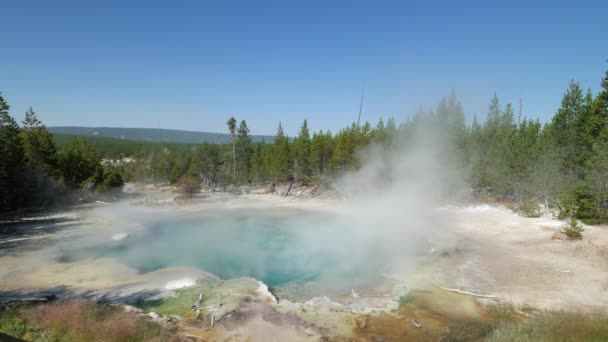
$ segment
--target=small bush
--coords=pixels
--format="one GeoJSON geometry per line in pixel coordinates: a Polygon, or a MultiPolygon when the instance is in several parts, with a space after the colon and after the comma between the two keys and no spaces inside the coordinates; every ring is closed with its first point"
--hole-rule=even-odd
{"type": "Polygon", "coordinates": [[[103,176],[103,180],[97,187],[99,191],[108,191],[116,188],[120,188],[125,184],[120,173],[117,169],[112,168],[104,170],[103,176]]]}
{"type": "Polygon", "coordinates": [[[569,239],[582,239],[582,233],[584,229],[573,216],[567,222],[562,225],[561,232],[565,234],[569,239]]]}
{"type": "Polygon", "coordinates": [[[409,293],[407,293],[407,294],[400,297],[399,300],[399,305],[402,306],[406,305],[414,301],[415,300],[415,296],[413,294],[409,293]]]}
{"type": "Polygon", "coordinates": [[[182,177],[177,183],[180,192],[184,194],[187,198],[191,198],[195,195],[193,194],[200,192],[201,187],[200,183],[193,178],[189,177],[182,177]]]}
{"type": "Polygon", "coordinates": [[[531,200],[525,200],[519,208],[519,211],[523,216],[531,218],[536,218],[541,217],[543,213],[541,208],[535,201],[531,200]]]}

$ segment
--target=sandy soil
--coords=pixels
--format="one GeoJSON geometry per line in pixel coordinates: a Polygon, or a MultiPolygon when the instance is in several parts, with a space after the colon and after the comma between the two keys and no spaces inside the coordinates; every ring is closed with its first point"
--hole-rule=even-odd
{"type": "Polygon", "coordinates": [[[450,288],[458,288],[480,293],[488,293],[496,296],[501,300],[546,309],[605,310],[608,306],[608,228],[600,226],[595,227],[585,226],[584,238],[579,241],[553,240],[552,235],[560,229],[561,222],[546,216],[541,218],[526,218],[516,215],[506,208],[484,205],[448,209],[459,222],[449,228],[453,236],[455,245],[439,254],[437,262],[431,267],[433,280],[450,288]]]}

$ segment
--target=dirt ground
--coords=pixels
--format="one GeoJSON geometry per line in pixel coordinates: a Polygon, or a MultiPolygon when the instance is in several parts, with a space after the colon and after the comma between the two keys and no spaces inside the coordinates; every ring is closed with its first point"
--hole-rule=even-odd
{"type": "Polygon", "coordinates": [[[457,222],[449,228],[454,237],[454,246],[439,253],[436,264],[432,267],[432,279],[450,288],[457,288],[492,294],[501,300],[542,309],[589,310],[606,310],[608,306],[608,226],[585,226],[584,239],[576,241],[552,239],[553,234],[559,230],[562,223],[548,216],[537,218],[523,218],[505,208],[486,205],[448,209],[457,222]]]}

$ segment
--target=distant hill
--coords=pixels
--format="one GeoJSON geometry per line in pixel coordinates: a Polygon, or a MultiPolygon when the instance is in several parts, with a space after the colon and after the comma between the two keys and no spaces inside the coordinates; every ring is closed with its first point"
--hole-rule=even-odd
{"type": "MultiPolygon", "coordinates": [[[[220,144],[230,143],[230,135],[225,133],[218,133],[165,129],[143,128],[125,128],[103,127],[59,126],[47,127],[52,134],[58,134],[82,136],[118,139],[136,141],[173,143],[194,144],[205,142],[220,144]]],[[[252,142],[260,142],[263,140],[267,143],[273,143],[274,136],[264,136],[252,135],[252,142]]]]}
{"type": "Polygon", "coordinates": [[[53,133],[53,138],[56,145],[60,150],[70,141],[75,138],[83,138],[89,142],[104,158],[120,158],[128,156],[134,156],[141,152],[148,153],[162,150],[163,148],[168,147],[180,149],[189,149],[197,144],[168,143],[145,141],[139,141],[93,136],[75,135],[69,134],[53,133]]]}

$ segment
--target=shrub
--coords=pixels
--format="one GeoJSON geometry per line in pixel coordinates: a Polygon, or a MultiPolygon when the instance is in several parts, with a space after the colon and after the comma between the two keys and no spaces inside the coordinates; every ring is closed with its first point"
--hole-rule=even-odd
{"type": "Polygon", "coordinates": [[[200,187],[201,189],[200,183],[193,178],[191,177],[182,177],[177,183],[180,192],[184,194],[185,196],[189,198],[193,197],[194,194],[200,192],[200,187]]]}
{"type": "Polygon", "coordinates": [[[596,224],[602,222],[604,218],[596,204],[594,199],[593,192],[589,185],[583,182],[578,182],[561,195],[559,201],[559,207],[560,211],[558,217],[560,219],[565,219],[573,217],[582,221],[588,224],[596,224]]]}
{"type": "Polygon", "coordinates": [[[536,218],[541,217],[543,213],[541,208],[535,201],[531,200],[525,200],[519,208],[519,210],[518,210],[523,216],[531,218],[536,218]]]}
{"type": "Polygon", "coordinates": [[[104,170],[103,175],[103,180],[98,186],[98,190],[103,191],[107,191],[113,189],[122,187],[124,184],[122,177],[120,173],[117,169],[112,168],[104,170]]]}
{"type": "Polygon", "coordinates": [[[414,301],[415,300],[415,296],[413,294],[409,293],[407,293],[399,298],[399,305],[402,306],[406,305],[414,301]]]}
{"type": "Polygon", "coordinates": [[[570,239],[582,239],[582,233],[584,230],[583,228],[573,216],[569,220],[562,225],[561,232],[565,234],[570,239]]]}

